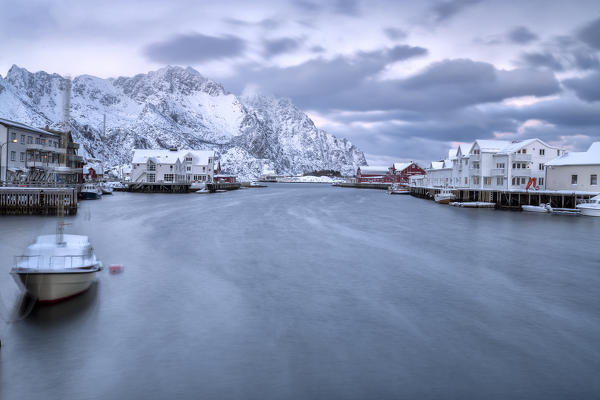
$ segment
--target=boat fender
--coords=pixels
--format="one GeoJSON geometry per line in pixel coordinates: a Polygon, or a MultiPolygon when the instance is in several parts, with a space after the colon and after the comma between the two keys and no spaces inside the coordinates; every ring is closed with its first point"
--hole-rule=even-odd
{"type": "Polygon", "coordinates": [[[113,264],[108,267],[110,273],[113,274],[121,273],[124,269],[123,265],[113,264]]]}

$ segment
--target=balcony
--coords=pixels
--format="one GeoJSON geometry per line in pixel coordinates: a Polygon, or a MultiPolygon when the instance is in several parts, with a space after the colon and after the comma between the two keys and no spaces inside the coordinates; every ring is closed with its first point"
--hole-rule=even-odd
{"type": "Polygon", "coordinates": [[[517,168],[513,168],[511,172],[511,175],[514,177],[530,177],[531,175],[531,169],[527,168],[523,169],[524,168],[519,169],[517,168]]]}
{"type": "Polygon", "coordinates": [[[504,168],[494,168],[492,169],[491,170],[491,176],[505,176],[506,174],[506,169],[504,168]]]}
{"type": "Polygon", "coordinates": [[[26,166],[29,168],[50,169],[52,169],[61,166],[61,164],[57,163],[39,161],[35,161],[31,160],[26,162],[26,166]]]}
{"type": "Polygon", "coordinates": [[[481,155],[479,154],[471,154],[469,157],[470,160],[473,161],[480,161],[481,157],[481,155]]]}
{"type": "Polygon", "coordinates": [[[513,161],[518,162],[530,162],[532,158],[532,156],[531,154],[527,154],[515,153],[512,158],[513,161]]]}
{"type": "Polygon", "coordinates": [[[66,149],[60,147],[56,147],[52,146],[33,143],[29,143],[31,144],[26,144],[26,149],[29,150],[37,150],[43,152],[50,152],[62,154],[66,154],[66,149]]]}

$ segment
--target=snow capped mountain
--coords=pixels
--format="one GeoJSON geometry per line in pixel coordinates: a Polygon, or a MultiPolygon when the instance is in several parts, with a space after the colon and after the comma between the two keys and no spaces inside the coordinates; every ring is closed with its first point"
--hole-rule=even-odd
{"type": "MultiPolygon", "coordinates": [[[[317,128],[307,115],[293,105],[290,100],[253,93],[238,97],[228,92],[219,84],[204,77],[194,68],[168,67],[132,77],[103,79],[87,75],[77,76],[72,83],[71,110],[71,126],[75,139],[89,155],[104,160],[109,166],[130,162],[133,148],[164,148],[173,147],[215,150],[220,158],[223,170],[247,177],[256,177],[266,165],[280,174],[296,174],[314,170],[327,169],[338,170],[345,174],[352,174],[358,166],[366,164],[363,153],[346,139],[339,139],[317,128]]],[[[59,75],[42,72],[33,73],[14,65],[4,78],[0,77],[0,117],[39,127],[48,126],[59,130],[62,122],[65,79],[59,75]]]]}

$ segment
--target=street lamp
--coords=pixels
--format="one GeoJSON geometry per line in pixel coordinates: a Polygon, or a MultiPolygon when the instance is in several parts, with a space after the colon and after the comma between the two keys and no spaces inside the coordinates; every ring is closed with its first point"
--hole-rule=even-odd
{"type": "MultiPolygon", "coordinates": [[[[0,147],[0,166],[2,166],[2,149],[5,145],[7,149],[7,162],[6,164],[8,164],[8,147],[9,141],[7,140],[6,142],[1,144],[0,147]]],[[[6,180],[6,173],[7,165],[5,167],[4,180],[6,180]]],[[[13,143],[17,143],[17,139],[15,138],[11,140],[13,143]]],[[[0,171],[0,182],[2,182],[2,181],[1,170],[0,171]]],[[[7,139],[8,137],[8,131],[7,133],[7,139]]]]}

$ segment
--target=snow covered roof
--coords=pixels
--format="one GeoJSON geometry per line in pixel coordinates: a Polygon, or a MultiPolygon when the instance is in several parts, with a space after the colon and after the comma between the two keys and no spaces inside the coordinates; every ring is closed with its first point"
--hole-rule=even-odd
{"type": "Polygon", "coordinates": [[[451,159],[456,158],[458,152],[458,148],[450,148],[448,152],[448,158],[451,159]]]}
{"type": "Polygon", "coordinates": [[[409,167],[412,163],[410,162],[406,162],[404,163],[394,163],[393,165],[395,169],[395,170],[400,172],[409,167]]]}
{"type": "Polygon", "coordinates": [[[0,118],[0,124],[13,127],[27,130],[31,131],[35,131],[35,132],[53,136],[60,136],[57,134],[53,133],[37,128],[32,127],[21,123],[9,120],[2,118],[0,118]]]}
{"type": "Polygon", "coordinates": [[[431,162],[430,169],[442,169],[444,166],[444,161],[440,161],[436,162],[431,162]]]}
{"type": "Polygon", "coordinates": [[[132,163],[137,164],[142,164],[147,162],[150,158],[161,164],[175,164],[178,158],[182,163],[185,159],[185,157],[191,155],[193,159],[192,163],[195,165],[205,165],[209,164],[208,159],[214,157],[214,151],[190,150],[179,150],[175,151],[162,149],[158,150],[140,149],[134,149],[134,151],[132,163]]]}
{"type": "Polygon", "coordinates": [[[388,173],[389,167],[385,166],[361,166],[359,167],[362,175],[374,175],[372,174],[380,175],[384,175],[388,173]]]}
{"type": "Polygon", "coordinates": [[[531,144],[532,143],[537,141],[546,146],[550,148],[558,149],[558,147],[553,146],[549,145],[541,140],[536,138],[532,138],[534,139],[529,139],[512,143],[506,146],[497,153],[500,154],[511,154],[531,144]]]}
{"type": "Polygon", "coordinates": [[[83,166],[82,171],[84,174],[88,174],[90,167],[91,169],[92,167],[96,174],[101,175],[105,174],[104,173],[104,169],[101,163],[88,163],[84,165],[83,166]]]}
{"type": "Polygon", "coordinates": [[[578,165],[600,165],[600,142],[594,142],[586,152],[571,152],[565,155],[556,158],[545,164],[548,166],[555,166],[578,165]]]}
{"type": "Polygon", "coordinates": [[[468,153],[470,153],[476,143],[479,147],[480,151],[485,152],[497,152],[508,146],[512,142],[501,140],[485,140],[477,139],[469,149],[468,153]]]}

